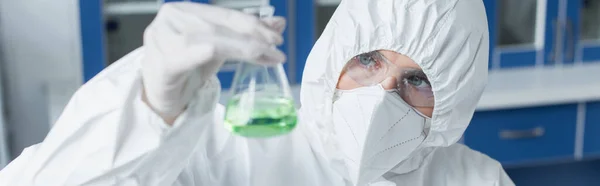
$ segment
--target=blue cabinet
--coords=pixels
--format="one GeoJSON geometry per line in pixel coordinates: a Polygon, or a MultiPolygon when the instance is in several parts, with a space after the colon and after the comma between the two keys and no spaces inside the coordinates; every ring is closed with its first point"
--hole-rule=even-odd
{"type": "Polygon", "coordinates": [[[600,102],[594,102],[586,104],[585,122],[584,145],[583,153],[584,157],[589,157],[591,156],[600,157],[600,102]]]}
{"type": "Polygon", "coordinates": [[[567,3],[566,13],[564,41],[566,45],[564,49],[565,57],[565,61],[570,62],[589,62],[600,61],[600,1],[594,0],[570,0],[565,2],[567,3]]]}
{"type": "Polygon", "coordinates": [[[549,106],[490,111],[476,112],[465,134],[464,139],[465,144],[474,149],[480,151],[505,164],[527,163],[542,160],[570,159],[574,157],[574,148],[577,112],[577,105],[574,104],[549,106]]]}
{"type": "Polygon", "coordinates": [[[557,24],[559,4],[559,0],[484,0],[487,14],[490,34],[490,69],[522,67],[530,67],[545,64],[554,64],[558,56],[554,56],[557,52],[554,51],[558,45],[554,36],[559,29],[557,24]]]}
{"type": "Polygon", "coordinates": [[[600,182],[600,168],[600,160],[592,160],[590,161],[584,161],[569,163],[552,164],[537,166],[506,169],[506,172],[516,185],[521,186],[598,186],[600,182]]]}
{"type": "Polygon", "coordinates": [[[562,64],[570,64],[584,62],[600,61],[600,1],[591,0],[484,0],[487,13],[490,33],[490,68],[493,69],[562,64]]]}
{"type": "Polygon", "coordinates": [[[88,81],[98,73],[103,70],[106,65],[105,56],[104,54],[105,40],[103,32],[103,22],[102,1],[94,0],[80,0],[79,3],[81,34],[81,38],[83,69],[83,80],[88,81]]]}

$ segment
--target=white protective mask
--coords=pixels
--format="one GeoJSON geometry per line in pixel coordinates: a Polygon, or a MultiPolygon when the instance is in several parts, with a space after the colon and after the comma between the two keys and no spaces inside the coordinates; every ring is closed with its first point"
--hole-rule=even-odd
{"type": "Polygon", "coordinates": [[[366,184],[378,178],[408,157],[424,139],[426,135],[424,131],[430,120],[415,110],[409,105],[395,92],[384,90],[381,85],[363,87],[351,90],[337,90],[333,105],[333,123],[337,140],[337,148],[341,153],[341,159],[347,170],[344,176],[356,185],[366,184]]]}

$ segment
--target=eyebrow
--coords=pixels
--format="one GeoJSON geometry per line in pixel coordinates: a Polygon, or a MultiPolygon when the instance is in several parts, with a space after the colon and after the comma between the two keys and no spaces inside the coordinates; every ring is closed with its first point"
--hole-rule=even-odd
{"type": "Polygon", "coordinates": [[[406,74],[411,75],[415,75],[427,77],[425,73],[424,73],[422,69],[418,68],[410,67],[406,67],[403,73],[406,74]]]}

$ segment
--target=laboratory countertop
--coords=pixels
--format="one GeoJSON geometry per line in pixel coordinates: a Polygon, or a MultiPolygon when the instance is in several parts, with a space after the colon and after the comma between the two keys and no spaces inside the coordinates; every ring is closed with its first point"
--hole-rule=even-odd
{"type": "Polygon", "coordinates": [[[600,101],[600,63],[583,63],[574,65],[567,65],[552,67],[498,70],[500,71],[490,71],[487,86],[477,108],[479,110],[492,110],[510,108],[527,107],[593,101],[600,101]]]}

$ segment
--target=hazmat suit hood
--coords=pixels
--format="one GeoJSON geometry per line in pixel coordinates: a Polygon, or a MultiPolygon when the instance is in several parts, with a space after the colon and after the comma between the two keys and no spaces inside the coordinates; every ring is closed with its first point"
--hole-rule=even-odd
{"type": "Polygon", "coordinates": [[[373,178],[387,172],[402,174],[419,168],[427,154],[439,147],[446,147],[458,142],[470,121],[487,82],[488,56],[488,27],[484,7],[481,0],[342,0],[308,57],[303,76],[301,95],[301,111],[307,127],[315,127],[318,132],[314,137],[321,141],[323,149],[319,149],[332,158],[337,150],[334,144],[336,139],[332,137],[335,133],[331,123],[333,97],[339,77],[346,63],[353,57],[359,54],[376,50],[390,50],[408,56],[420,66],[430,81],[435,98],[435,105],[430,125],[425,129],[426,137],[413,151],[409,157],[399,162],[390,162],[389,166],[381,168],[373,178]]]}

